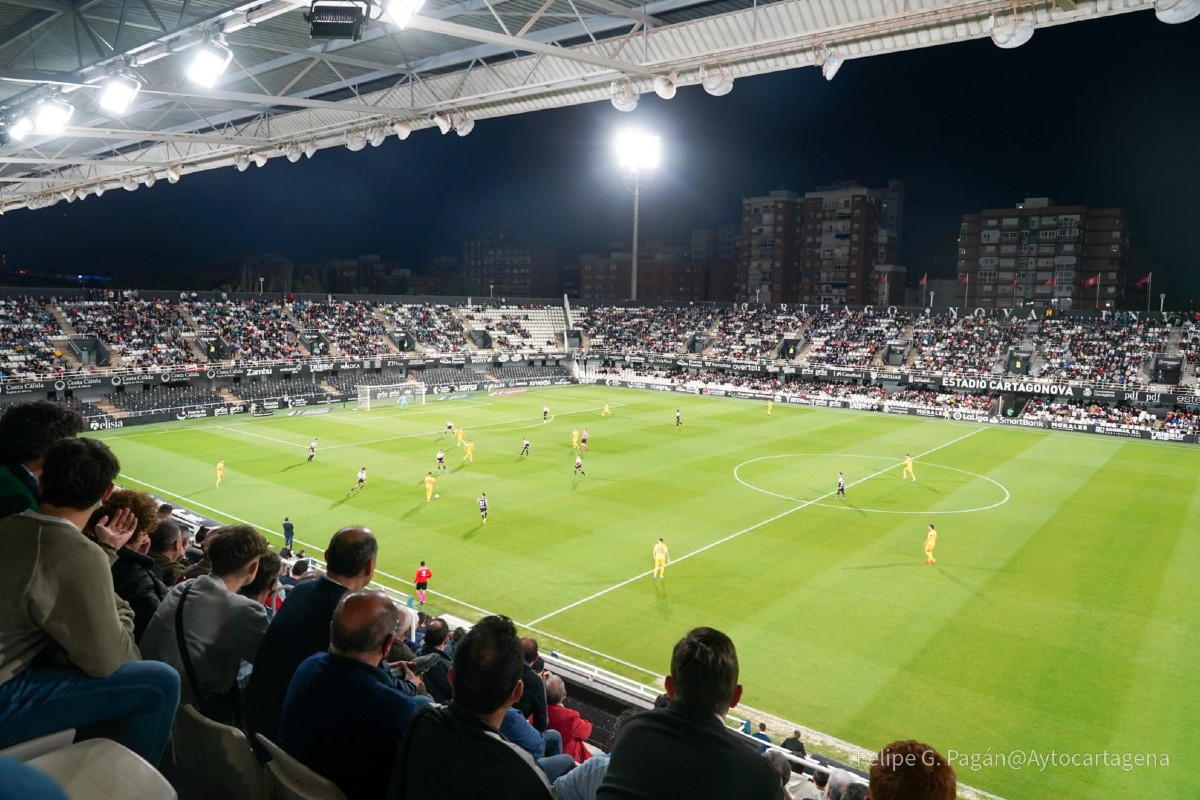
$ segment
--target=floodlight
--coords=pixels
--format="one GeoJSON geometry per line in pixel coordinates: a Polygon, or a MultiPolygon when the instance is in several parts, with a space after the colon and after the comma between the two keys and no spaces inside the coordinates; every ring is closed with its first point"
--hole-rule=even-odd
{"type": "Polygon", "coordinates": [[[127,191],[135,191],[140,187],[137,181],[132,175],[126,175],[121,178],[121,186],[127,191]]]}
{"type": "Polygon", "coordinates": [[[34,122],[29,116],[22,116],[15,121],[9,128],[9,135],[12,140],[23,141],[34,129],[34,122]]]}
{"type": "Polygon", "coordinates": [[[291,143],[286,149],[285,156],[290,163],[295,163],[299,161],[303,154],[303,151],[301,147],[298,143],[291,143]]]}
{"type": "Polygon", "coordinates": [[[372,147],[379,147],[385,142],[386,134],[383,129],[377,128],[373,128],[368,130],[366,135],[369,143],[372,147]]]}
{"type": "Polygon", "coordinates": [[[461,137],[467,136],[473,129],[475,125],[474,119],[461,111],[453,115],[453,123],[456,133],[461,137]]]}
{"type": "Polygon", "coordinates": [[[364,135],[360,132],[354,132],[347,135],[346,143],[346,147],[353,152],[358,152],[365,148],[367,141],[364,135]]]}
{"type": "Polygon", "coordinates": [[[239,153],[234,160],[234,165],[238,172],[243,172],[248,168],[250,161],[249,155],[245,153],[239,153]]]}
{"type": "Polygon", "coordinates": [[[832,81],[841,67],[844,60],[841,54],[836,51],[824,51],[821,62],[821,70],[823,75],[827,81],[832,81]]]}
{"type": "Polygon", "coordinates": [[[104,84],[99,97],[99,107],[117,116],[126,113],[142,87],[141,82],[132,76],[120,74],[109,78],[104,84]]]}
{"type": "Polygon", "coordinates": [[[208,88],[213,88],[232,60],[233,54],[229,48],[218,42],[208,41],[199,47],[193,56],[187,71],[187,78],[195,83],[208,88]]]}
{"type": "Polygon", "coordinates": [[[1027,43],[1032,37],[1035,31],[1034,19],[1027,15],[1019,15],[1014,13],[1012,16],[999,22],[993,14],[984,24],[984,30],[988,31],[995,45],[1003,49],[1012,49],[1027,43]]]}
{"type": "Polygon", "coordinates": [[[383,7],[385,15],[400,28],[404,28],[410,20],[423,5],[424,0],[385,0],[383,7]]]}
{"type": "Polygon", "coordinates": [[[316,39],[347,40],[356,41],[361,38],[363,25],[366,21],[369,4],[364,0],[313,0],[309,12],[303,15],[310,28],[310,37],[316,39]]]}
{"type": "Polygon", "coordinates": [[[255,152],[251,156],[256,166],[260,168],[264,166],[270,158],[265,152],[255,152]]]}
{"type": "Polygon", "coordinates": [[[665,75],[658,75],[654,77],[652,82],[656,93],[659,97],[665,100],[673,99],[677,91],[676,81],[678,75],[673,71],[665,75]]]}
{"type": "Polygon", "coordinates": [[[658,136],[651,135],[637,129],[625,129],[618,133],[615,144],[618,157],[618,163],[622,168],[636,172],[657,167],[660,159],[660,140],[658,136]]]}
{"type": "Polygon", "coordinates": [[[732,73],[727,67],[717,66],[713,68],[701,67],[700,71],[702,86],[707,93],[713,96],[724,96],[732,91],[734,80],[732,73]]]}
{"type": "Polygon", "coordinates": [[[103,184],[99,184],[94,187],[93,192],[94,196],[98,198],[102,196],[106,192],[106,188],[103,184]]]}
{"type": "Polygon", "coordinates": [[[164,175],[170,184],[175,184],[179,182],[182,174],[180,167],[176,165],[170,165],[165,171],[164,175]]]}
{"type": "Polygon", "coordinates": [[[610,92],[612,105],[619,111],[626,112],[631,112],[636,109],[638,102],[638,95],[628,79],[617,79],[610,84],[610,92]]]}
{"type": "Polygon", "coordinates": [[[303,151],[306,158],[311,159],[317,150],[316,145],[314,141],[310,141],[304,145],[303,151]]]}
{"type": "Polygon", "coordinates": [[[1168,24],[1179,24],[1190,21],[1200,15],[1200,0],[1155,0],[1154,7],[1157,19],[1168,24]]]}
{"type": "Polygon", "coordinates": [[[412,131],[411,125],[405,122],[396,122],[392,124],[392,129],[400,140],[406,140],[410,135],[412,131]]]}
{"type": "Polygon", "coordinates": [[[154,186],[156,182],[157,178],[154,172],[149,172],[143,179],[143,184],[146,188],[150,188],[154,186]]]}
{"type": "Polygon", "coordinates": [[[74,106],[64,101],[56,99],[47,99],[40,102],[35,108],[34,129],[36,133],[46,135],[60,135],[65,131],[67,123],[74,112],[74,106]]]}
{"type": "Polygon", "coordinates": [[[443,135],[448,134],[453,127],[451,119],[444,115],[435,113],[431,117],[431,121],[435,123],[443,135]]]}
{"type": "Polygon", "coordinates": [[[61,198],[65,200],[69,203],[73,202],[76,198],[77,194],[75,188],[70,188],[60,192],[61,198]]]}

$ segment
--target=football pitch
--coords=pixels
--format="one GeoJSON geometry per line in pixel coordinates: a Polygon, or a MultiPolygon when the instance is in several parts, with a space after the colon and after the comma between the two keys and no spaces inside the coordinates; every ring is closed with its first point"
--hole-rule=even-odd
{"type": "Polygon", "coordinates": [[[122,461],[123,482],[221,519],[254,523],[279,543],[280,522],[287,514],[310,554],[319,555],[333,530],[346,525],[367,525],[381,540],[377,578],[403,591],[421,558],[432,567],[431,608],[473,618],[485,611],[507,614],[551,647],[649,683],[668,670],[671,645],[690,627],[707,624],[727,632],[738,646],[746,704],[874,750],[896,738],[917,738],[951,755],[960,781],[1007,798],[1195,797],[1200,780],[1200,594],[1195,587],[1200,566],[1200,453],[1192,446],[775,404],[771,417],[760,402],[575,385],[500,396],[479,394],[416,405],[313,416],[236,417],[101,433],[122,461]],[[442,446],[450,469],[437,477],[439,499],[426,504],[422,482],[442,446]],[[584,478],[574,476],[571,430],[590,431],[584,478]],[[672,560],[662,581],[651,580],[651,547],[664,537],[672,560]],[[449,418],[477,445],[472,465],[444,429],[449,418]],[[926,565],[922,545],[930,522],[939,530],[935,565],[926,565]],[[900,479],[904,453],[913,455],[917,482],[900,479]],[[481,491],[490,499],[489,521],[482,524],[475,504],[481,491]],[[369,471],[364,491],[347,494],[362,466],[369,471]],[[838,471],[846,475],[847,502],[834,497],[838,471]],[[216,489],[214,465],[225,459],[225,483],[216,489]],[[311,439],[320,439],[316,460],[305,462],[311,439]],[[531,440],[530,456],[520,456],[522,436],[531,440]]]}

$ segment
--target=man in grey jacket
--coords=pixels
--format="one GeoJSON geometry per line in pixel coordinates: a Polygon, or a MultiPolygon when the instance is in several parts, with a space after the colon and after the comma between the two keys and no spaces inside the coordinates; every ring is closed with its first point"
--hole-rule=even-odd
{"type": "Polygon", "coordinates": [[[0,748],[61,730],[107,724],[112,738],[156,764],[165,750],[179,698],[179,677],[165,665],[141,661],[133,637],[133,612],[114,592],[110,565],[137,525],[127,509],[97,524],[98,546],[80,533],[95,508],[109,495],[120,464],[105,444],[91,439],[63,439],[47,450],[40,478],[41,502],[38,508],[0,519],[0,652],[0,748]]]}

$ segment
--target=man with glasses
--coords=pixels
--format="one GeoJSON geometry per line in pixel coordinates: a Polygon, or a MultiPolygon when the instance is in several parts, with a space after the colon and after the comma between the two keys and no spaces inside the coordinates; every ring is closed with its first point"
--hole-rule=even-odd
{"type": "Polygon", "coordinates": [[[310,656],[298,668],[290,684],[284,704],[278,744],[297,760],[336,783],[349,800],[375,800],[384,797],[399,741],[415,711],[429,702],[428,698],[407,696],[396,688],[396,680],[381,664],[400,632],[403,616],[392,600],[379,591],[355,591],[344,595],[337,605],[330,628],[330,651],[310,656]]]}

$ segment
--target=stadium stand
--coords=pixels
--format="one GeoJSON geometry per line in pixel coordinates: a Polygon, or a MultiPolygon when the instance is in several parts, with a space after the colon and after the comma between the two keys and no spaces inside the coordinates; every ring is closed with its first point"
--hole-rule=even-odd
{"type": "Polygon", "coordinates": [[[60,351],[51,341],[51,337],[64,335],[53,316],[48,311],[42,300],[27,296],[0,299],[0,377],[4,378],[59,374],[69,368],[60,351]]]}
{"type": "Polygon", "coordinates": [[[120,358],[120,363],[127,367],[162,368],[193,364],[200,360],[191,343],[196,335],[176,305],[163,300],[146,300],[114,296],[108,299],[90,300],[63,300],[57,305],[75,334],[95,336],[120,358]]]}
{"type": "Polygon", "coordinates": [[[292,304],[292,313],[305,329],[318,331],[331,341],[336,349],[333,355],[364,357],[390,352],[385,340],[386,330],[380,320],[375,316],[372,304],[362,301],[339,301],[331,304],[311,301],[297,301],[292,304]]]}
{"type": "Polygon", "coordinates": [[[557,379],[571,378],[570,372],[564,367],[559,365],[541,366],[502,364],[492,368],[491,373],[497,379],[503,381],[513,381],[557,379]]]}
{"type": "Polygon", "coordinates": [[[697,306],[653,308],[628,308],[605,306],[581,308],[578,323],[586,335],[586,347],[596,350],[643,352],[663,354],[683,352],[692,334],[711,329],[717,321],[718,313],[714,306],[697,306]]]}
{"type": "MultiPolygon", "coordinates": [[[[175,408],[186,406],[218,404],[226,401],[218,394],[206,388],[191,387],[159,386],[151,385],[149,391],[112,392],[105,395],[105,399],[115,407],[122,410],[136,412],[175,408]]],[[[86,417],[91,415],[82,412],[86,417]]]]}
{"type": "Polygon", "coordinates": [[[756,306],[740,313],[728,311],[723,312],[716,331],[717,338],[708,354],[715,358],[727,357],[737,359],[771,359],[776,356],[785,335],[798,338],[803,327],[803,319],[800,315],[765,306],[756,306]]]}
{"type": "Polygon", "coordinates": [[[1146,319],[1139,320],[1127,315],[1119,314],[1107,319],[1056,317],[1042,320],[1032,336],[1045,363],[1036,372],[1037,377],[1142,387],[1147,381],[1145,369],[1154,353],[1165,351],[1169,335],[1168,327],[1160,322],[1146,319]]]}
{"type": "Polygon", "coordinates": [[[494,349],[506,352],[545,353],[560,349],[556,338],[567,328],[565,315],[561,306],[553,307],[542,305],[524,305],[522,306],[474,307],[463,311],[463,317],[471,328],[483,327],[491,337],[494,349]]]}
{"type": "Polygon", "coordinates": [[[874,311],[842,310],[819,311],[810,316],[803,337],[810,343],[801,360],[806,364],[832,365],[842,367],[870,367],[876,362],[886,344],[899,339],[904,326],[912,321],[907,315],[890,316],[874,311]]]}
{"type": "Polygon", "coordinates": [[[915,350],[912,367],[926,372],[962,375],[981,375],[1004,374],[1005,360],[1009,350],[1020,342],[1026,334],[1026,321],[941,314],[934,316],[921,316],[913,323],[912,338],[915,350]]]}
{"type": "Polygon", "coordinates": [[[386,303],[379,306],[380,312],[384,314],[398,336],[411,335],[424,350],[433,353],[450,354],[460,352],[468,347],[463,322],[455,315],[455,309],[448,305],[422,304],[413,305],[386,303]]]}
{"type": "Polygon", "coordinates": [[[303,355],[298,339],[299,331],[295,323],[287,316],[285,303],[279,301],[267,302],[255,300],[215,300],[211,301],[188,301],[186,309],[202,335],[219,338],[230,350],[222,359],[254,361],[277,360],[290,360],[303,355]]]}

